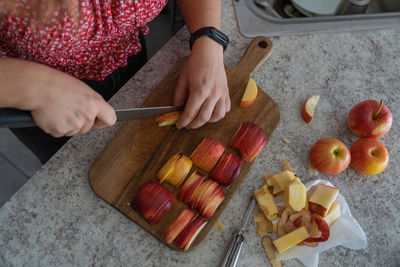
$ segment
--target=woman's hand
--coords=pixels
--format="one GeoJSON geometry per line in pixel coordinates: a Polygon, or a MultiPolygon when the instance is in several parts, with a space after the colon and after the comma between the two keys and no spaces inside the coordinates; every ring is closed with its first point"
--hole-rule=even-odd
{"type": "Polygon", "coordinates": [[[64,73],[41,64],[13,58],[0,58],[0,80],[3,84],[0,88],[0,107],[12,107],[24,110],[30,110],[33,118],[38,126],[48,133],[55,137],[70,136],[80,133],[85,133],[94,128],[100,128],[113,125],[116,120],[116,114],[112,107],[97,93],[81,81],[64,73]]]}
{"type": "Polygon", "coordinates": [[[81,133],[85,133],[89,131],[93,128],[101,128],[113,125],[116,121],[116,117],[115,112],[111,106],[97,93],[81,81],[75,79],[75,81],[70,80],[56,81],[51,84],[38,102],[38,106],[31,111],[32,116],[36,123],[41,128],[47,133],[55,137],[68,136],[72,136],[81,133]]]}
{"type": "Polygon", "coordinates": [[[179,106],[184,105],[186,100],[185,109],[176,124],[177,128],[185,127],[190,129],[197,128],[208,122],[215,122],[223,118],[230,109],[230,104],[229,90],[227,84],[227,80],[223,62],[223,47],[208,37],[204,36],[196,40],[193,45],[191,54],[179,77],[174,97],[174,105],[179,106]]]}

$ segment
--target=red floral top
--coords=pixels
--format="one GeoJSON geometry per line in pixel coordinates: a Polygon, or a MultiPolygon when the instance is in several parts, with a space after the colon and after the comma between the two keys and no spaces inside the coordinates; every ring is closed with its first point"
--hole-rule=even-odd
{"type": "MultiPolygon", "coordinates": [[[[15,13],[4,7],[0,0],[0,56],[19,58],[47,65],[67,73],[79,79],[83,78],[101,80],[118,67],[126,66],[128,57],[139,52],[141,47],[138,35],[148,33],[147,23],[157,16],[168,0],[79,0],[80,10],[78,18],[79,24],[75,23],[70,12],[61,13],[58,9],[41,28],[35,30],[32,26],[36,20],[23,16],[21,12],[15,13]]],[[[29,13],[29,8],[24,0],[16,0],[16,6],[22,8],[29,13]]]]}

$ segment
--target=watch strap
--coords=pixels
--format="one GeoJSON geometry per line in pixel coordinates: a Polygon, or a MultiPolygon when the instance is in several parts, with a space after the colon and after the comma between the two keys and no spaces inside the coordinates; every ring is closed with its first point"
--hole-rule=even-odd
{"type": "Polygon", "coordinates": [[[222,45],[224,50],[226,49],[229,43],[229,39],[225,34],[214,27],[203,27],[191,34],[189,42],[191,51],[194,41],[200,37],[205,36],[207,36],[215,41],[221,45],[222,45]]]}

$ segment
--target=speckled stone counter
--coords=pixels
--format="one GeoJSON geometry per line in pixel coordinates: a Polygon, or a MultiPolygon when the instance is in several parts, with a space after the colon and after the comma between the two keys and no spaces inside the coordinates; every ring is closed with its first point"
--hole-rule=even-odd
{"type": "MultiPolygon", "coordinates": [[[[351,168],[336,176],[319,175],[318,177],[331,181],[348,201],[351,211],[366,233],[369,243],[366,249],[356,251],[338,247],[326,251],[320,255],[320,266],[400,266],[400,202],[398,198],[400,187],[399,173],[400,133],[398,121],[400,114],[400,30],[382,30],[365,32],[309,35],[305,36],[273,38],[274,50],[270,58],[253,76],[257,84],[277,102],[281,110],[281,121],[262,153],[221,217],[226,227],[225,231],[213,229],[203,243],[192,252],[182,253],[171,250],[95,195],[89,186],[87,176],[90,165],[122,124],[106,129],[93,131],[88,134],[74,137],[15,194],[0,210],[0,266],[218,266],[221,262],[227,244],[233,231],[238,227],[249,197],[255,189],[261,186],[263,173],[279,172],[282,159],[288,158],[302,180],[306,181],[317,178],[308,175],[308,153],[313,143],[320,138],[330,136],[338,138],[349,146],[357,139],[350,134],[346,126],[347,113],[354,104],[366,99],[383,99],[393,114],[394,120],[391,132],[380,140],[388,147],[391,157],[389,167],[381,174],[369,177],[359,175],[351,168]],[[299,111],[304,100],[312,94],[322,95],[313,121],[308,125],[303,122],[299,111]],[[281,140],[282,136],[293,142],[285,145],[281,140]]],[[[110,102],[115,108],[134,107],[139,106],[176,62],[188,53],[187,43],[188,33],[184,28],[138,72],[110,102]]],[[[230,37],[231,43],[225,54],[226,64],[233,65],[239,60],[250,40],[244,38],[238,33],[230,0],[223,1],[222,28],[230,37]]],[[[239,260],[239,266],[269,266],[252,221],[246,236],[246,242],[239,260]]],[[[285,266],[300,266],[297,260],[285,261],[285,266]]]]}

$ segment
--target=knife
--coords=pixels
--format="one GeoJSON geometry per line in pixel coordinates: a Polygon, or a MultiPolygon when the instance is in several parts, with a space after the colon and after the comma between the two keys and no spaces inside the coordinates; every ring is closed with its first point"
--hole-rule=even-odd
{"type": "Polygon", "coordinates": [[[243,246],[244,240],[244,238],[243,233],[246,231],[250,218],[252,215],[255,205],[255,200],[252,196],[251,199],[247,207],[247,209],[242,221],[242,226],[239,231],[236,232],[233,236],[225,256],[222,264],[221,267],[234,267],[236,266],[243,246]]]}
{"type": "MultiPolygon", "coordinates": [[[[12,128],[33,127],[37,126],[32,117],[30,111],[27,111],[9,108],[0,108],[0,128],[12,128]]],[[[162,106],[156,107],[135,108],[115,110],[117,118],[117,121],[122,121],[138,119],[156,116],[169,112],[180,110],[183,110],[183,107],[171,106],[162,106]]]]}

